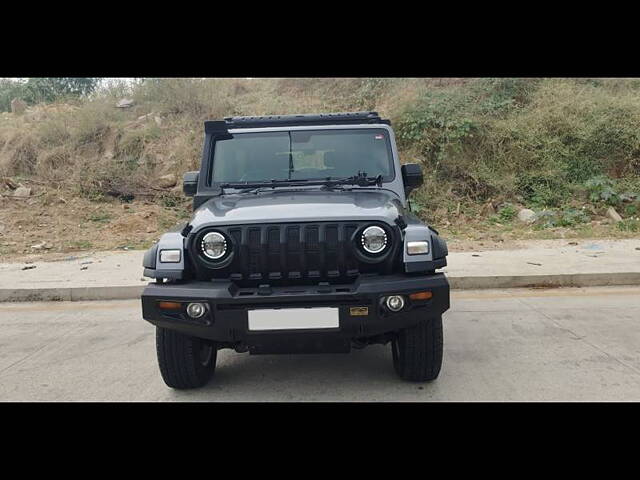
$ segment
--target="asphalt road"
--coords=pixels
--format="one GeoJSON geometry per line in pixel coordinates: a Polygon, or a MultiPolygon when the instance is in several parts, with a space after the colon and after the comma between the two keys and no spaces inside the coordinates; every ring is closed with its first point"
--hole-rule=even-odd
{"type": "Polygon", "coordinates": [[[138,301],[70,302],[0,304],[0,401],[387,401],[491,401],[586,400],[640,401],[640,287],[604,287],[598,288],[535,290],[531,289],[464,291],[452,293],[452,309],[444,315],[445,347],[443,368],[437,381],[425,384],[404,383],[394,375],[389,347],[374,346],[340,355],[284,355],[252,356],[227,350],[219,352],[217,372],[206,388],[190,391],[174,391],[164,386],[155,362],[155,328],[141,319],[138,301]]]}

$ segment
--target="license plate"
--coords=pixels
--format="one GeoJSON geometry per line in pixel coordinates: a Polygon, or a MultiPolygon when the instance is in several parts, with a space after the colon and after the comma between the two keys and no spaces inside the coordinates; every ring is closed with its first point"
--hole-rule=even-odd
{"type": "Polygon", "coordinates": [[[310,329],[327,329],[339,327],[339,308],[293,308],[289,309],[270,309],[248,310],[248,327],[250,331],[279,330],[310,329]]]}

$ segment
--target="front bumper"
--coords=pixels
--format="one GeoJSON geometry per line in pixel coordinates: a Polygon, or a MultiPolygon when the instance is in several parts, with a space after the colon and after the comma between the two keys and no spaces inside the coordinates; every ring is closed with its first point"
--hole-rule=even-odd
{"type": "Polygon", "coordinates": [[[353,284],[286,287],[238,288],[234,283],[227,281],[149,284],[142,293],[142,310],[144,319],[157,326],[176,330],[195,337],[205,338],[232,345],[244,344],[253,353],[270,353],[275,338],[279,344],[286,338],[292,340],[287,344],[300,346],[287,351],[306,351],[311,350],[340,351],[348,345],[351,339],[370,337],[398,330],[415,324],[422,319],[440,315],[449,308],[449,285],[444,273],[429,275],[361,275],[353,284]],[[338,331],[308,330],[250,331],[248,327],[248,310],[260,309],[301,308],[339,307],[339,327],[338,331]],[[205,302],[209,307],[207,315],[198,320],[190,319],[183,310],[173,312],[159,309],[158,301],[205,302]],[[381,304],[381,297],[395,294],[407,295],[407,306],[398,313],[388,312],[381,304]],[[431,291],[433,296],[428,300],[414,301],[408,300],[409,293],[431,291]],[[352,315],[351,307],[367,307],[368,315],[352,315]],[[311,343],[317,348],[309,348],[311,343]]]}

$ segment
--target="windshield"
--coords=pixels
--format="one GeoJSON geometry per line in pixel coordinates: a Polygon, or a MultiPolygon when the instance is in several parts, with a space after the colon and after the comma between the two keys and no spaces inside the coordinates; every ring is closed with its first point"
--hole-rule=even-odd
{"type": "Polygon", "coordinates": [[[276,132],[248,133],[234,133],[231,139],[217,140],[215,144],[211,182],[254,182],[258,181],[316,179],[351,177],[363,171],[371,178],[381,174],[385,182],[393,179],[392,155],[387,131],[383,129],[361,129],[327,130],[303,130],[276,132]]]}

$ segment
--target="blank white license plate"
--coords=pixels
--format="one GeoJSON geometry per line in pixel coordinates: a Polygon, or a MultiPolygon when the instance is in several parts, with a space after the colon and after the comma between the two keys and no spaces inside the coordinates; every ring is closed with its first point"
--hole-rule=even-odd
{"type": "Polygon", "coordinates": [[[270,309],[248,310],[248,327],[250,331],[279,330],[304,329],[314,329],[339,328],[339,308],[292,308],[290,309],[270,309]]]}

